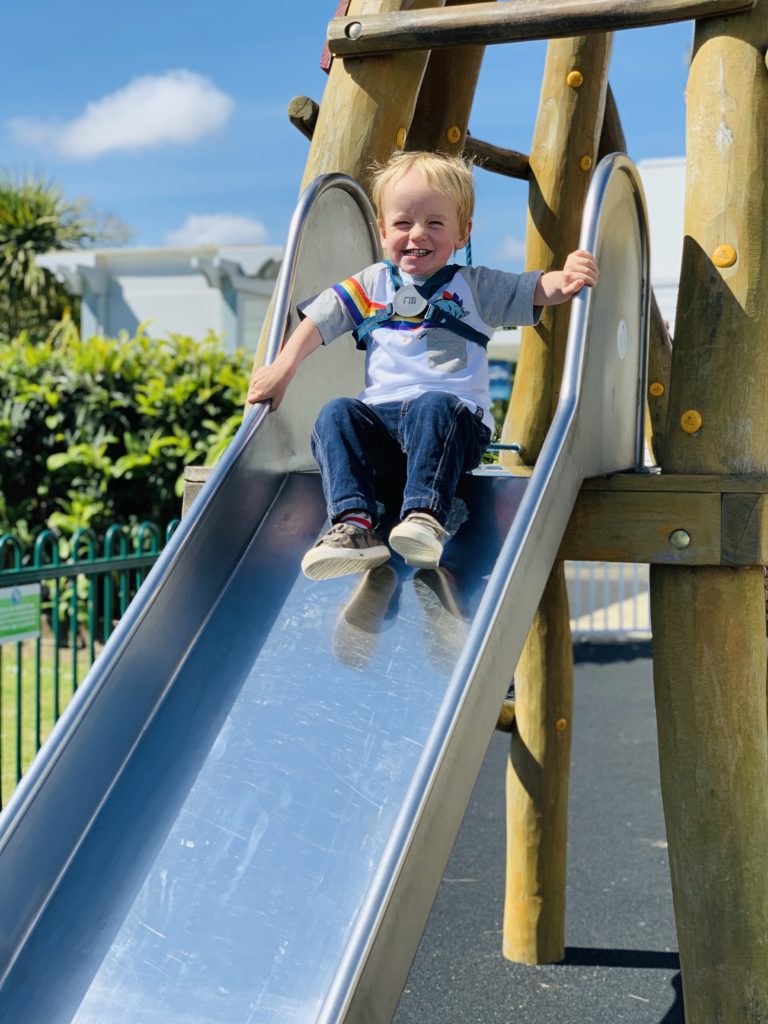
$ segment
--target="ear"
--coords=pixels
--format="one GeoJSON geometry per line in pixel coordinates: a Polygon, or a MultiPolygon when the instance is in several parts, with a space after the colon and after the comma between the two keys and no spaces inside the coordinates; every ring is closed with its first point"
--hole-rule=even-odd
{"type": "Polygon", "coordinates": [[[467,223],[466,231],[463,236],[458,239],[455,246],[456,250],[462,248],[466,245],[471,233],[472,226],[472,222],[470,219],[467,223]]]}
{"type": "Polygon", "coordinates": [[[457,249],[465,246],[470,236],[472,227],[472,222],[470,219],[467,223],[466,230],[463,236],[459,239],[457,245],[457,249]]]}

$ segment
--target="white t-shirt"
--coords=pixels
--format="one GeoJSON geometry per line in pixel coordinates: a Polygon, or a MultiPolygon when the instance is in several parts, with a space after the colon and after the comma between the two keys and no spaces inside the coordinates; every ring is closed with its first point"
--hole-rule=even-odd
{"type": "MultiPolygon", "coordinates": [[[[448,326],[424,325],[423,316],[405,317],[394,314],[392,319],[368,333],[363,343],[366,350],[365,387],[359,398],[369,404],[409,400],[429,391],[446,391],[459,397],[471,410],[482,409],[484,423],[492,430],[486,345],[462,337],[448,326]]],[[[481,267],[456,266],[454,275],[429,301],[489,338],[495,327],[536,324],[542,311],[532,303],[540,272],[534,271],[518,275],[481,267]]],[[[365,320],[393,302],[395,291],[388,264],[381,262],[367,268],[299,306],[300,312],[315,323],[325,344],[359,326],[365,320]]],[[[425,280],[400,273],[403,284],[423,284],[425,280]]]]}

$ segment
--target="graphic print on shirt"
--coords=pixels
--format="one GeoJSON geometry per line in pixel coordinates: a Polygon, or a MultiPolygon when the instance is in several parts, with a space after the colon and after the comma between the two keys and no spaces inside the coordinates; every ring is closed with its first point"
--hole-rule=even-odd
{"type": "MultiPolygon", "coordinates": [[[[468,342],[447,327],[433,326],[424,332],[427,348],[428,364],[430,368],[443,373],[452,373],[465,369],[468,361],[468,342]]],[[[464,308],[461,298],[455,293],[444,291],[442,297],[432,300],[432,305],[456,319],[463,319],[469,315],[469,311],[464,308]]]]}
{"type": "MultiPolygon", "coordinates": [[[[467,369],[468,361],[468,342],[453,331],[450,327],[431,322],[423,314],[413,317],[394,315],[386,320],[385,327],[390,330],[407,332],[409,340],[425,340],[428,368],[447,374],[467,369]]],[[[372,300],[358,280],[353,277],[333,286],[333,290],[348,312],[356,327],[386,308],[386,304],[372,300]]],[[[433,309],[446,314],[457,321],[469,315],[460,296],[454,292],[445,290],[439,297],[432,297],[430,304],[433,309]]]]}
{"type": "MultiPolygon", "coordinates": [[[[347,279],[339,284],[332,286],[334,291],[352,318],[356,328],[370,317],[387,308],[386,304],[372,300],[367,294],[358,280],[353,277],[347,279]]],[[[387,328],[397,330],[410,331],[421,326],[423,322],[423,316],[405,317],[394,314],[392,318],[386,322],[387,328]]]]}

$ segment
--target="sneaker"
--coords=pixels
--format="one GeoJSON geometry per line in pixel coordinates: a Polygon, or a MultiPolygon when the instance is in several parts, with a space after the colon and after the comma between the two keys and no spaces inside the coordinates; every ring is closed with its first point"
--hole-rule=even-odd
{"type": "Polygon", "coordinates": [[[513,679],[509,686],[507,693],[499,713],[495,729],[502,732],[512,733],[515,719],[515,680],[513,676],[513,679]]]}
{"type": "Polygon", "coordinates": [[[303,557],[301,567],[304,575],[313,580],[328,579],[352,573],[362,572],[380,565],[389,560],[390,552],[375,530],[362,528],[349,523],[342,522],[335,524],[303,557]]]}
{"type": "Polygon", "coordinates": [[[389,536],[389,542],[392,549],[402,556],[406,564],[420,568],[433,569],[439,565],[444,543],[449,534],[431,514],[413,511],[399,524],[393,528],[389,536]]]}

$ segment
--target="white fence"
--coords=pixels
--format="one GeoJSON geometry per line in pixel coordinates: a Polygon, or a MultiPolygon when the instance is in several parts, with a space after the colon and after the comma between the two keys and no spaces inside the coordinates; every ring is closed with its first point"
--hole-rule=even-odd
{"type": "Polygon", "coordinates": [[[570,605],[571,629],[574,641],[607,639],[619,641],[647,640],[651,637],[648,566],[644,564],[580,562],[566,562],[566,577],[570,605]]]}

